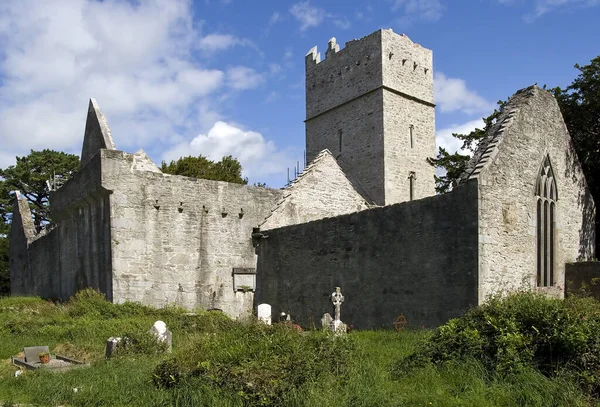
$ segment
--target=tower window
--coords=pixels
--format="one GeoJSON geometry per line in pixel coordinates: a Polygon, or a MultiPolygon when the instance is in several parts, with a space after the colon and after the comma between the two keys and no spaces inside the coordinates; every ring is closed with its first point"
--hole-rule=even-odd
{"type": "Polygon", "coordinates": [[[416,177],[416,173],[411,171],[409,174],[409,199],[411,202],[414,198],[414,194],[416,177]]]}
{"type": "Polygon", "coordinates": [[[414,141],[413,137],[414,125],[411,124],[409,127],[410,145],[411,148],[415,147],[414,146],[414,141]]]}
{"type": "Polygon", "coordinates": [[[537,225],[536,230],[537,262],[537,287],[543,287],[552,286],[554,282],[555,233],[555,204],[558,198],[556,184],[552,168],[549,157],[546,156],[543,163],[537,178],[535,192],[536,198],[537,225]]]}
{"type": "Polygon", "coordinates": [[[343,133],[342,129],[338,130],[338,135],[339,149],[339,153],[343,152],[342,151],[343,133]]]}

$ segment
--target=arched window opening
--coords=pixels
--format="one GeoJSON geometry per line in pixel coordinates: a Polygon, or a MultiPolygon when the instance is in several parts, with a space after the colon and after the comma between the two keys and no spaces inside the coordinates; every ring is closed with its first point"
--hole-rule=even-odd
{"type": "Polygon", "coordinates": [[[415,172],[410,172],[409,175],[409,199],[411,202],[414,198],[415,183],[416,177],[415,172]]]}
{"type": "Polygon", "coordinates": [[[536,181],[535,192],[537,200],[536,206],[537,216],[536,238],[537,252],[537,287],[543,287],[552,286],[554,282],[555,232],[555,204],[558,198],[556,183],[549,157],[547,155],[544,160],[536,181]]]}
{"type": "Polygon", "coordinates": [[[414,141],[413,137],[414,125],[411,124],[409,127],[410,146],[412,149],[414,146],[414,141]]]}

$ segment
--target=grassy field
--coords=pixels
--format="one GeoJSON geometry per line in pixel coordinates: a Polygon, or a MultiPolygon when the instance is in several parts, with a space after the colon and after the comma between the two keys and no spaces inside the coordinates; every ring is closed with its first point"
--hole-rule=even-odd
{"type": "Polygon", "coordinates": [[[91,292],[84,292],[67,304],[56,304],[33,298],[0,298],[0,360],[0,405],[89,406],[231,406],[258,405],[313,406],[587,406],[593,405],[571,382],[549,379],[532,369],[509,375],[499,376],[488,373],[478,361],[451,362],[419,368],[404,376],[392,376],[391,367],[414,350],[433,333],[427,330],[383,331],[354,331],[340,340],[318,332],[299,333],[286,327],[267,327],[251,322],[234,322],[217,313],[200,313],[196,316],[185,315],[185,310],[170,308],[157,310],[135,304],[113,305],[91,292]],[[14,377],[15,367],[10,364],[10,356],[19,353],[24,346],[48,345],[53,352],[89,362],[92,366],[59,373],[25,371],[20,377],[14,377]],[[104,360],[105,340],[111,336],[128,336],[141,338],[157,319],[163,320],[173,332],[173,355],[157,352],[142,341],[114,358],[104,360]],[[156,366],[173,366],[175,373],[160,373],[156,366]]]}

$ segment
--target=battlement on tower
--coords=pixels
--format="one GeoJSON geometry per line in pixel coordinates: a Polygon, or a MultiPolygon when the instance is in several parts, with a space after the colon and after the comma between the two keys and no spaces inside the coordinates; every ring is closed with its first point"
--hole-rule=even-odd
{"type": "Polygon", "coordinates": [[[330,39],[323,61],[317,46],[310,49],[305,58],[307,107],[306,112],[308,120],[326,111],[377,89],[384,88],[423,102],[433,106],[433,64],[431,51],[413,42],[404,34],[396,34],[390,29],[377,31],[362,38],[346,42],[345,46],[342,50],[334,37],[330,39]]]}

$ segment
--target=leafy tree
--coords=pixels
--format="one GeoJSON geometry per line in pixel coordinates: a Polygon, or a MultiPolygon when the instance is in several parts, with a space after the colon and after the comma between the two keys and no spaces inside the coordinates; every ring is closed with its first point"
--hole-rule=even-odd
{"type": "Polygon", "coordinates": [[[184,176],[242,184],[248,184],[248,178],[242,178],[242,167],[238,160],[232,157],[231,155],[223,157],[220,161],[215,162],[201,155],[197,157],[189,156],[183,157],[175,161],[171,161],[168,165],[164,160],[161,165],[161,169],[164,173],[184,176]]]}
{"type": "MultiPolygon", "coordinates": [[[[552,90],[558,102],[587,181],[591,193],[598,207],[600,204],[600,177],[598,169],[600,165],[600,56],[596,56],[588,65],[582,66],[575,64],[575,68],[579,70],[579,74],[567,88],[563,89],[557,87],[552,90]]],[[[596,219],[596,235],[599,236],[600,228],[599,215],[596,219]]]]}
{"type": "MultiPolygon", "coordinates": [[[[465,170],[470,159],[470,155],[457,152],[450,154],[444,147],[439,147],[437,156],[434,158],[427,158],[427,162],[435,167],[445,170],[445,174],[441,176],[435,175],[436,188],[436,192],[443,193],[450,191],[457,183],[460,176],[465,170]]],[[[452,136],[464,142],[460,150],[469,150],[474,151],[485,136],[487,132],[496,121],[500,114],[501,110],[507,102],[499,100],[497,109],[489,116],[483,119],[485,125],[483,129],[476,128],[476,129],[467,134],[452,133],[452,136]]]]}
{"type": "Polygon", "coordinates": [[[47,181],[60,185],[73,176],[79,167],[79,158],[75,155],[46,149],[41,151],[32,150],[29,155],[22,157],[16,157],[16,165],[12,165],[5,169],[0,169],[0,214],[4,224],[9,223],[12,213],[12,192],[18,190],[28,200],[35,226],[38,231],[42,229],[43,225],[50,221],[48,204],[49,192],[47,181]]]}

